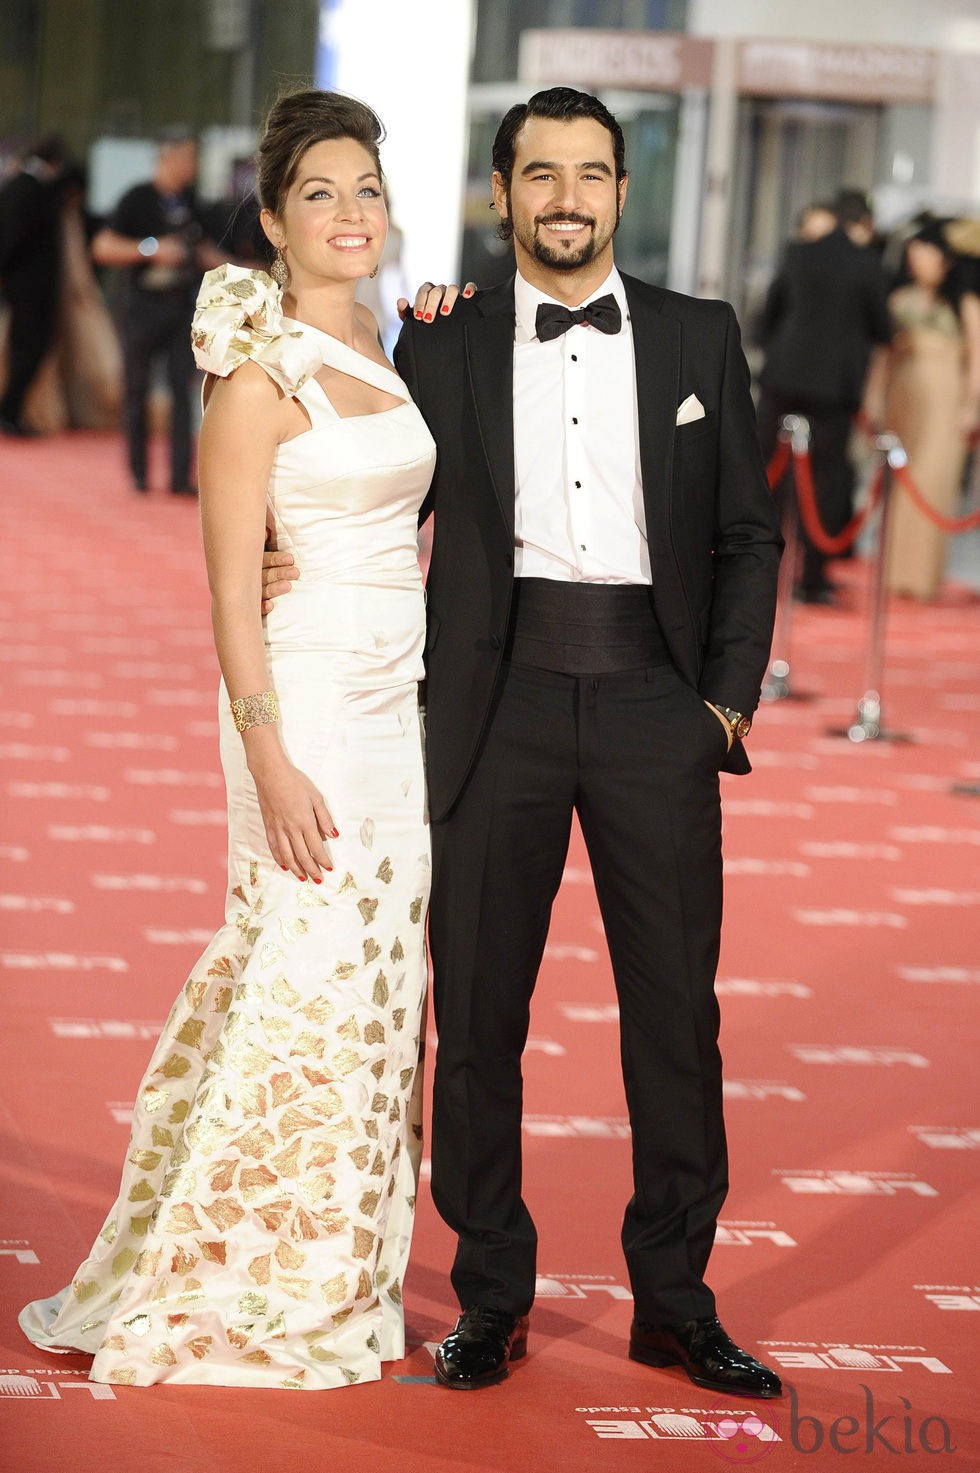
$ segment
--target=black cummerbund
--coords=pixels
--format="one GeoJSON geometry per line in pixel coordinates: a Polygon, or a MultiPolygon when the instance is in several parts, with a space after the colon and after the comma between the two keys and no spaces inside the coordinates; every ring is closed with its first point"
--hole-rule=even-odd
{"type": "Polygon", "coordinates": [[[647,585],[615,585],[517,577],[505,656],[514,664],[576,676],[605,674],[670,663],[670,656],[653,609],[652,590],[647,585]]]}

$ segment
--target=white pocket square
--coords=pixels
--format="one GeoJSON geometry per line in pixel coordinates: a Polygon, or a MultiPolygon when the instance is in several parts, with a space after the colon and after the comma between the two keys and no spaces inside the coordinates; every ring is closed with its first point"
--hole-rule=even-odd
{"type": "Polygon", "coordinates": [[[682,402],[677,411],[676,420],[676,425],[680,426],[705,417],[705,410],[695,394],[691,394],[682,402]]]}

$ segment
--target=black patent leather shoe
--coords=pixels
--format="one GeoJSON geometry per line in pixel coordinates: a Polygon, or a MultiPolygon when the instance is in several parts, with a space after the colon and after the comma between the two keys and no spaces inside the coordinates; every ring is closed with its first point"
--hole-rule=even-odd
{"type": "Polygon", "coordinates": [[[694,1384],[711,1390],[761,1398],[774,1398],[782,1395],[782,1384],[776,1374],[733,1342],[715,1316],[671,1325],[655,1325],[634,1319],[631,1327],[629,1355],[631,1359],[656,1367],[679,1365],[694,1384]]]}
{"type": "Polygon", "coordinates": [[[444,1340],[436,1352],[435,1365],[436,1378],[440,1384],[452,1389],[475,1389],[499,1383],[507,1376],[510,1363],[524,1357],[527,1348],[528,1319],[494,1307],[477,1305],[465,1310],[460,1316],[454,1329],[444,1340]]]}

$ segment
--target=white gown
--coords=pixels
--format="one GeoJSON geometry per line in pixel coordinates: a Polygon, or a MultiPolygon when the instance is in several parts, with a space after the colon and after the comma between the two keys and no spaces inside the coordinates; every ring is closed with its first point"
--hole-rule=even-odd
{"type": "Polygon", "coordinates": [[[320,787],[341,836],[330,844],[335,869],[318,886],[281,871],[269,853],[253,787],[223,689],[218,708],[229,811],[229,881],[225,921],[178,997],[141,1085],[119,1196],[89,1257],[63,1293],[25,1308],[20,1325],[39,1347],[91,1351],[93,1380],[141,1386],[160,1381],[315,1389],[378,1379],[381,1361],[404,1354],[402,1282],[411,1235],[421,1137],[419,1049],[426,976],[424,929],[430,870],[418,685],[422,672],[424,598],[417,556],[417,515],[435,464],[434,443],[399,377],[318,330],[282,317],[278,290],[264,274],[225,266],[204,279],[193,340],[200,365],[223,375],[251,357],[304,405],[312,427],[278,449],[268,496],[281,548],[293,550],[302,576],[266,619],[269,675],[281,705],[283,740],[292,760],[320,787]],[[339,418],[313,374],[324,363],[402,398],[397,408],[356,418],[339,418]]]}

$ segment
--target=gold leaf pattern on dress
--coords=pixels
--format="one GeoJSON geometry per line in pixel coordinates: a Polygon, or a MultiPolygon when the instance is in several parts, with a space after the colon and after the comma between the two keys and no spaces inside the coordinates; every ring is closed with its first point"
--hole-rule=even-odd
{"type": "Polygon", "coordinates": [[[321,1060],[327,1048],[327,1042],[322,1034],[307,1030],[302,1032],[296,1037],[294,1045],[290,1052],[290,1057],[301,1056],[311,1056],[321,1060]]]}
{"type": "Polygon", "coordinates": [[[204,1298],[202,1285],[199,1280],[192,1278],[187,1278],[185,1289],[178,1295],[178,1303],[191,1303],[204,1298]]]}
{"type": "Polygon", "coordinates": [[[200,1256],[189,1252],[181,1245],[173,1255],[171,1262],[171,1272],[181,1276],[185,1276],[193,1271],[200,1260],[200,1256]]]}
{"type": "Polygon", "coordinates": [[[207,984],[202,980],[195,980],[191,979],[185,985],[183,992],[184,997],[191,1010],[195,1012],[202,1006],[207,990],[207,984]]]}
{"type": "Polygon", "coordinates": [[[363,1040],[365,1044],[370,1045],[385,1044],[385,1032],[383,1024],[378,1020],[374,1020],[365,1025],[363,1032],[363,1040]]]}
{"type": "Polygon", "coordinates": [[[374,922],[379,903],[378,899],[362,898],[357,904],[357,908],[361,915],[365,925],[370,925],[374,922]]]}
{"type": "Polygon", "coordinates": [[[309,1022],[323,1024],[333,1017],[336,1011],[335,1005],[320,993],[299,1010],[309,1022]]]}
{"type": "Polygon", "coordinates": [[[303,935],[309,932],[309,923],[304,917],[298,917],[292,920],[281,919],[280,924],[280,932],[288,942],[294,943],[303,935]]]}
{"type": "Polygon", "coordinates": [[[268,942],[262,949],[260,956],[260,961],[263,969],[270,970],[285,960],[285,953],[276,943],[268,942]]]}
{"type": "Polygon", "coordinates": [[[218,1229],[225,1232],[238,1224],[245,1215],[244,1209],[238,1204],[232,1200],[216,1200],[211,1204],[204,1207],[204,1211],[218,1229]]]}
{"type": "Polygon", "coordinates": [[[325,1200],[331,1196],[336,1183],[334,1176],[326,1172],[318,1172],[300,1177],[297,1182],[298,1188],[309,1205],[314,1209],[325,1200]]]}
{"type": "Polygon", "coordinates": [[[380,1177],[385,1175],[386,1169],[386,1163],[383,1151],[377,1150],[370,1169],[370,1175],[380,1177]]]}
{"type": "Polygon", "coordinates": [[[365,1216],[372,1217],[376,1210],[380,1199],[378,1191],[369,1191],[362,1194],[359,1204],[359,1211],[365,1216]]]}
{"type": "Polygon", "coordinates": [[[284,1240],[280,1240],[275,1250],[275,1258],[280,1267],[288,1270],[297,1269],[303,1267],[307,1259],[308,1254],[284,1240]]]}
{"type": "Polygon", "coordinates": [[[233,1183],[235,1171],[240,1163],[234,1158],[229,1158],[216,1161],[204,1171],[212,1191],[217,1194],[229,1191],[233,1183]]]}
{"type": "Polygon", "coordinates": [[[357,888],[354,875],[348,870],[338,888],[338,894],[344,893],[348,890],[357,888]]]}
{"type": "Polygon", "coordinates": [[[341,961],[334,967],[333,976],[339,980],[346,980],[357,973],[358,967],[356,963],[341,961]]]}
{"type": "Polygon", "coordinates": [[[383,1059],[377,1059],[371,1068],[371,1072],[375,1079],[380,1082],[386,1071],[386,1061],[383,1059]]]}
{"type": "Polygon", "coordinates": [[[338,1036],[350,1042],[360,1041],[361,1034],[355,1015],[350,1015],[345,1021],[337,1026],[336,1031],[338,1036]]]}
{"type": "Polygon", "coordinates": [[[327,1281],[320,1284],[322,1296],[327,1304],[334,1305],[342,1303],[347,1294],[347,1284],[346,1275],[340,1272],[327,1281]]]}
{"type": "Polygon", "coordinates": [[[141,1097],[142,1104],[147,1113],[153,1113],[165,1105],[169,1097],[168,1093],[152,1085],[148,1085],[143,1091],[141,1097]]]}
{"type": "Polygon", "coordinates": [[[371,1111],[375,1114],[380,1114],[387,1111],[389,1103],[389,1096],[379,1091],[374,1094],[371,1105],[371,1111]]]}
{"type": "Polygon", "coordinates": [[[363,942],[364,960],[365,965],[369,965],[373,961],[381,954],[381,948],[373,938],[368,938],[363,942]]]}
{"type": "Polygon", "coordinates": [[[283,1197],[272,1203],[258,1205],[252,1210],[268,1231],[274,1232],[281,1228],[289,1216],[292,1209],[292,1204],[289,1198],[283,1197]]]}
{"type": "Polygon", "coordinates": [[[269,1082],[271,1087],[273,1107],[277,1108],[299,1096],[302,1091],[292,1074],[288,1072],[280,1072],[272,1075],[269,1082]]]}
{"type": "Polygon", "coordinates": [[[224,1265],[227,1260],[227,1245],[223,1240],[213,1241],[198,1241],[204,1260],[224,1265]]]}
{"type": "Polygon", "coordinates": [[[177,1357],[172,1348],[165,1343],[161,1343],[150,1352],[149,1359],[151,1363],[160,1366],[169,1366],[178,1364],[177,1357]]]}
{"type": "Polygon", "coordinates": [[[233,989],[227,986],[222,986],[215,990],[213,1002],[213,1011],[217,1013],[227,1013],[233,999],[233,989]]]}
{"type": "Polygon", "coordinates": [[[392,1018],[395,1031],[401,1031],[404,1026],[406,1011],[404,1007],[399,1007],[392,1010],[392,1018]]]}
{"type": "Polygon", "coordinates": [[[136,1385],[136,1381],[137,1373],[135,1368],[128,1367],[113,1370],[109,1372],[108,1379],[110,1383],[124,1385],[136,1385]]]}
{"type": "Polygon", "coordinates": [[[182,1055],[172,1054],[162,1065],[160,1071],[166,1078],[181,1078],[186,1075],[191,1067],[191,1061],[182,1055]]]}
{"type": "Polygon", "coordinates": [[[394,964],[404,959],[405,955],[404,948],[400,938],[396,938],[390,951],[390,959],[394,964]]]}
{"type": "MultiPolygon", "coordinates": [[[[286,1334],[286,1320],[285,1311],[280,1311],[280,1313],[268,1321],[266,1327],[266,1334],[267,1338],[285,1338],[286,1334]]],[[[301,1372],[300,1376],[306,1373],[301,1372]]]]}
{"type": "Polygon", "coordinates": [[[124,1321],[124,1326],[129,1333],[141,1337],[149,1333],[152,1326],[152,1322],[150,1316],[145,1313],[139,1313],[124,1321]]]}
{"type": "Polygon", "coordinates": [[[233,1325],[228,1327],[226,1334],[230,1344],[237,1349],[245,1349],[252,1337],[254,1325],[233,1325]]]}
{"type": "Polygon", "coordinates": [[[241,1044],[236,1050],[231,1064],[247,1077],[251,1077],[262,1074],[267,1074],[273,1059],[266,1050],[253,1043],[241,1044]]]}
{"type": "Polygon", "coordinates": [[[135,1203],[142,1202],[150,1200],[154,1198],[156,1194],[151,1184],[145,1178],[133,1185],[128,1195],[128,1201],[135,1203]]]}
{"type": "Polygon", "coordinates": [[[386,1006],[390,995],[388,983],[384,972],[379,971],[375,980],[373,989],[372,1000],[375,1006],[380,1007],[386,1006]]]}
{"type": "Polygon", "coordinates": [[[271,1277],[271,1259],[272,1255],[267,1253],[253,1258],[248,1265],[248,1273],[255,1282],[261,1285],[269,1284],[271,1277]]]}
{"type": "Polygon", "coordinates": [[[269,1311],[269,1305],[268,1296],[249,1291],[241,1295],[238,1300],[238,1312],[243,1315],[266,1316],[269,1311]]]}
{"type": "Polygon", "coordinates": [[[167,1220],[165,1230],[178,1235],[200,1230],[202,1225],[191,1203],[184,1202],[172,1206],[167,1220]]]}
{"type": "Polygon", "coordinates": [[[183,1326],[189,1320],[189,1316],[185,1313],[171,1314],[166,1316],[166,1320],[168,1331],[172,1331],[183,1326]]]}
{"type": "Polygon", "coordinates": [[[350,1217],[339,1208],[333,1209],[328,1208],[320,1211],[319,1218],[323,1231],[330,1236],[346,1232],[350,1225],[350,1217]]]}
{"type": "Polygon", "coordinates": [[[376,1354],[380,1354],[380,1342],[376,1333],[373,1330],[366,1342],[367,1348],[376,1354]]]}
{"type": "Polygon", "coordinates": [[[400,1071],[399,1081],[400,1087],[403,1092],[408,1090],[412,1083],[416,1071],[414,1066],[408,1066],[400,1071]]]}
{"type": "Polygon", "coordinates": [[[372,1233],[369,1227],[354,1227],[354,1258],[370,1258],[371,1251],[374,1247],[374,1241],[378,1233],[372,1233]]]}
{"type": "Polygon", "coordinates": [[[100,1239],[110,1245],[113,1243],[118,1232],[118,1224],[113,1220],[105,1225],[99,1235],[100,1239]]]}
{"type": "Polygon", "coordinates": [[[278,1287],[285,1293],[301,1302],[308,1300],[312,1287],[311,1279],[285,1274],[281,1274],[278,1278],[278,1287]]]}
{"type": "Polygon", "coordinates": [[[130,1153],[127,1159],[141,1170],[148,1171],[153,1171],[159,1166],[162,1159],[161,1153],[154,1151],[136,1149],[130,1153]]]}
{"type": "Polygon", "coordinates": [[[208,969],[208,976],[232,978],[234,975],[234,969],[230,958],[226,956],[222,956],[214,959],[208,969]]]}
{"type": "Polygon", "coordinates": [[[84,1281],[76,1279],[72,1284],[72,1291],[73,1295],[77,1301],[83,1302],[91,1297],[98,1291],[99,1286],[97,1281],[84,1281]]]}
{"type": "Polygon", "coordinates": [[[234,1143],[241,1155],[253,1157],[260,1160],[264,1158],[275,1145],[275,1138],[266,1126],[260,1124],[256,1124],[248,1130],[237,1136],[234,1143]]]}
{"type": "Polygon", "coordinates": [[[335,1164],[337,1157],[337,1146],[333,1141],[322,1139],[315,1141],[310,1149],[307,1160],[308,1167],[313,1168],[330,1166],[335,1164]]]}
{"type": "Polygon", "coordinates": [[[394,873],[390,859],[386,856],[382,861],[376,873],[376,878],[386,884],[390,884],[394,873]]]}
{"type": "Polygon", "coordinates": [[[242,1167],[239,1177],[239,1187],[242,1199],[247,1203],[254,1201],[257,1197],[265,1195],[276,1185],[278,1178],[276,1174],[263,1164],[253,1168],[242,1167]]]}
{"type": "Polygon", "coordinates": [[[210,1354],[213,1343],[213,1337],[209,1335],[204,1335],[191,1339],[188,1343],[188,1348],[195,1359],[201,1360],[210,1354]]]}
{"type": "Polygon", "coordinates": [[[424,902],[424,897],[419,896],[414,899],[409,908],[409,917],[412,924],[419,924],[422,918],[422,913],[424,902]]]}
{"type": "Polygon", "coordinates": [[[285,1110],[280,1118],[278,1126],[280,1138],[285,1141],[297,1133],[314,1128],[318,1124],[316,1116],[296,1106],[291,1106],[285,1110]]]}
{"type": "Polygon", "coordinates": [[[153,1125],[151,1131],[151,1138],[153,1146],[173,1147],[174,1143],[173,1133],[169,1129],[157,1125],[153,1125]]]}
{"type": "Polygon", "coordinates": [[[341,1373],[347,1383],[352,1385],[357,1383],[360,1379],[360,1373],[351,1369],[345,1368],[341,1368],[341,1373]]]}
{"type": "Polygon", "coordinates": [[[239,1093],[239,1101],[242,1107],[243,1114],[247,1117],[264,1117],[267,1113],[268,1106],[266,1084],[258,1082],[242,1088],[239,1093]]]}
{"type": "Polygon", "coordinates": [[[402,1294],[400,1282],[396,1277],[389,1286],[386,1291],[388,1298],[400,1306],[402,1303],[402,1294]]]}
{"type": "Polygon", "coordinates": [[[108,1337],[100,1343],[99,1350],[120,1350],[125,1351],[126,1347],[125,1337],[121,1335],[114,1335],[108,1337]]]}
{"type": "Polygon", "coordinates": [[[315,1241],[319,1235],[316,1225],[310,1215],[302,1208],[297,1208],[292,1217],[290,1224],[290,1232],[292,1237],[299,1241],[315,1241]]]}
{"type": "Polygon", "coordinates": [[[346,1048],[341,1050],[335,1055],[334,1062],[337,1071],[343,1078],[363,1066],[364,1061],[354,1049],[346,1048]]]}
{"type": "Polygon", "coordinates": [[[200,1019],[186,1020],[175,1035],[176,1042],[192,1048],[199,1049],[205,1025],[204,1020],[200,1019]]]}
{"type": "Polygon", "coordinates": [[[278,1176],[290,1179],[297,1177],[301,1169],[300,1159],[302,1146],[301,1140],[297,1139],[293,1143],[270,1158],[270,1163],[275,1169],[278,1176]]]}
{"type": "Polygon", "coordinates": [[[142,1250],[133,1264],[133,1271],[136,1276],[145,1277],[155,1276],[159,1270],[160,1261],[162,1256],[162,1249],[157,1248],[152,1250],[142,1250]]]}

